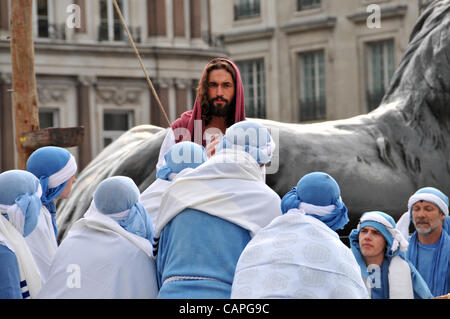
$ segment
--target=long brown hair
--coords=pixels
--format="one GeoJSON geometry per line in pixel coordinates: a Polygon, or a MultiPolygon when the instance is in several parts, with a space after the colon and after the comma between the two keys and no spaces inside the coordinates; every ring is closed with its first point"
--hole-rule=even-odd
{"type": "MultiPolygon", "coordinates": [[[[209,102],[208,93],[208,81],[210,72],[213,70],[223,69],[227,71],[231,74],[233,81],[235,89],[236,87],[236,72],[232,65],[220,58],[216,58],[209,62],[204,72],[197,88],[197,98],[200,102],[202,110],[202,118],[207,126],[212,117],[212,110],[209,102]]],[[[228,114],[226,118],[226,123],[228,127],[234,124],[235,116],[235,95],[231,101],[231,105],[234,106],[233,111],[228,114]]]]}

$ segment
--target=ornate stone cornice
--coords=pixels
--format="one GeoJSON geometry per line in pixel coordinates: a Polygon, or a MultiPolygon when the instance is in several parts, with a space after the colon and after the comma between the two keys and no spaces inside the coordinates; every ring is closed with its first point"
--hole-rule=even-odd
{"type": "Polygon", "coordinates": [[[97,83],[97,78],[96,76],[88,75],[79,75],[78,78],[78,83],[84,86],[91,86],[97,83]]]}
{"type": "Polygon", "coordinates": [[[143,89],[139,88],[130,88],[122,86],[98,86],[96,89],[96,102],[102,104],[112,104],[118,106],[133,104],[140,104],[143,89]]]}
{"type": "Polygon", "coordinates": [[[38,96],[39,103],[43,105],[53,104],[57,104],[66,103],[67,101],[67,95],[68,87],[65,86],[41,85],[38,84],[37,88],[38,96]]]}

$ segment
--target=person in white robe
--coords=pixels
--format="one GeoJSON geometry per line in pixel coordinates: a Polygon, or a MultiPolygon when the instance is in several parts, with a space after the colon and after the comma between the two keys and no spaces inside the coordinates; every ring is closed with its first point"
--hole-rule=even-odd
{"type": "Polygon", "coordinates": [[[343,244],[335,231],[344,227],[348,222],[347,209],[341,198],[338,184],[330,175],[320,172],[314,172],[304,176],[293,189],[284,196],[281,203],[283,215],[274,219],[271,223],[258,232],[241,254],[237,265],[232,287],[231,298],[245,299],[276,298],[303,299],[368,298],[367,291],[361,277],[358,265],[350,249],[343,244]]]}
{"type": "Polygon", "coordinates": [[[41,288],[42,283],[40,273],[28,246],[25,239],[35,228],[38,222],[38,216],[42,204],[40,199],[42,192],[39,181],[34,175],[28,172],[20,170],[11,170],[0,174],[0,299],[23,299],[36,298],[41,288]]]}
{"type": "Polygon", "coordinates": [[[161,203],[162,196],[166,190],[176,178],[186,173],[199,166],[207,160],[206,152],[204,147],[193,142],[185,141],[173,145],[164,155],[165,163],[157,172],[156,177],[157,179],[142,193],[139,200],[147,211],[153,224],[155,225],[161,203]]]}
{"type": "Polygon", "coordinates": [[[39,179],[42,189],[42,194],[41,199],[42,205],[37,225],[35,229],[26,239],[41,274],[42,282],[46,281],[51,264],[58,245],[57,240],[56,209],[56,200],[60,198],[69,198],[72,186],[76,180],[74,176],[77,170],[77,165],[74,157],[67,149],[51,146],[40,148],[32,153],[27,162],[26,169],[33,174],[39,179]]]}
{"type": "Polygon", "coordinates": [[[152,254],[151,240],[153,235],[153,226],[143,206],[138,202],[139,196],[139,191],[132,179],[122,176],[109,177],[100,183],[95,192],[93,200],[88,210],[83,217],[72,225],[67,236],[58,248],[51,266],[49,276],[38,297],[45,299],[80,299],[139,299],[154,298],[157,294],[156,273],[155,264],[152,254]]]}

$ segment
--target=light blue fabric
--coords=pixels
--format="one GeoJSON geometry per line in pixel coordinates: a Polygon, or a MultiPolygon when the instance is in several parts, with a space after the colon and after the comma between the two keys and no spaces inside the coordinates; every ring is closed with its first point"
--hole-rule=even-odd
{"type": "Polygon", "coordinates": [[[147,239],[152,242],[154,230],[152,223],[145,208],[139,202],[139,197],[140,193],[138,188],[131,178],[123,176],[114,176],[106,179],[99,184],[94,194],[94,202],[97,209],[102,213],[106,215],[115,214],[129,210],[128,216],[121,218],[112,218],[115,220],[126,230],[132,233],[147,239]]]}
{"type": "MultiPolygon", "coordinates": [[[[352,230],[349,237],[351,249],[360,267],[362,276],[366,281],[369,275],[367,266],[361,253],[359,242],[359,231],[365,227],[372,227],[378,230],[383,236],[386,241],[387,245],[383,262],[379,269],[381,270],[380,278],[381,280],[381,286],[372,288],[371,291],[371,299],[389,299],[389,281],[388,279],[390,260],[397,255],[408,263],[410,270],[413,289],[415,299],[428,299],[433,298],[433,296],[425,281],[411,262],[407,260],[406,254],[398,249],[392,252],[391,249],[393,241],[392,235],[386,227],[385,225],[373,220],[365,220],[359,224],[358,228],[352,230]]],[[[395,228],[395,222],[393,218],[386,213],[377,211],[378,212],[367,212],[370,213],[375,213],[384,218],[395,228]]],[[[363,217],[366,213],[360,217],[363,217]]]]}
{"type": "Polygon", "coordinates": [[[60,147],[48,146],[39,149],[33,152],[29,158],[26,165],[26,170],[34,174],[40,181],[42,189],[42,193],[41,200],[43,205],[47,208],[51,215],[55,235],[57,235],[56,216],[56,206],[54,201],[61,193],[67,184],[68,180],[54,188],[49,188],[49,180],[50,176],[58,172],[66,166],[71,156],[70,152],[60,147]]]}
{"type": "Polygon", "coordinates": [[[0,204],[10,206],[17,204],[24,215],[25,218],[24,223],[24,227],[22,235],[25,237],[29,235],[36,227],[41,206],[42,205],[39,197],[35,194],[38,190],[39,184],[39,180],[32,174],[26,171],[18,170],[11,170],[0,174],[0,204]]]}
{"type": "Polygon", "coordinates": [[[424,280],[427,282],[431,283],[433,275],[431,271],[429,271],[430,263],[432,263],[436,249],[438,249],[439,243],[440,242],[436,242],[435,244],[430,245],[426,245],[422,244],[419,241],[418,245],[419,251],[418,253],[420,258],[417,259],[417,268],[423,275],[424,280]]]}
{"type": "Polygon", "coordinates": [[[450,236],[450,217],[446,217],[443,222],[443,228],[450,236]]]}
{"type": "Polygon", "coordinates": [[[186,209],[175,217],[164,227],[159,240],[159,251],[157,256],[158,284],[160,289],[158,298],[167,299],[215,299],[230,298],[232,283],[237,262],[243,250],[251,238],[247,230],[220,218],[192,209],[186,209]],[[176,276],[197,277],[205,277],[210,279],[190,279],[170,281],[176,276]],[[167,279],[171,282],[163,284],[167,279]]]}
{"type": "Polygon", "coordinates": [[[411,261],[407,259],[406,255],[407,254],[402,252],[403,255],[404,253],[404,258],[407,261],[410,268],[411,272],[414,294],[414,298],[417,299],[433,299],[435,296],[431,291],[427,283],[423,278],[420,273],[417,269],[411,262],[411,261]]]}
{"type": "Polygon", "coordinates": [[[317,206],[324,206],[335,205],[335,209],[329,214],[325,216],[320,216],[306,212],[306,214],[310,215],[320,220],[333,230],[343,229],[345,225],[349,222],[348,215],[348,210],[344,203],[340,197],[340,189],[334,178],[327,174],[322,172],[313,172],[302,177],[296,186],[282,198],[281,207],[283,215],[291,209],[298,208],[301,202],[317,206]]]}
{"type": "Polygon", "coordinates": [[[416,266],[426,279],[426,281],[433,295],[437,296],[444,295],[450,292],[449,282],[450,284],[450,236],[446,231],[442,231],[439,241],[436,243],[436,247],[432,256],[431,256],[428,250],[432,247],[422,247],[421,249],[418,239],[417,232],[414,232],[410,240],[407,255],[412,264],[416,266]]]}
{"type": "Polygon", "coordinates": [[[195,168],[199,166],[207,160],[206,152],[204,147],[195,143],[187,141],[183,141],[176,144],[171,147],[164,156],[165,162],[166,164],[159,169],[156,175],[157,178],[165,180],[169,180],[169,175],[173,173],[178,174],[183,170],[187,168],[195,168]]]}
{"type": "Polygon", "coordinates": [[[223,149],[231,149],[237,146],[252,156],[257,161],[259,165],[270,163],[274,149],[274,145],[269,132],[263,125],[254,122],[246,121],[242,121],[237,123],[236,123],[228,128],[219,145],[219,151],[223,149]]]}
{"type": "MultiPolygon", "coordinates": [[[[22,292],[21,292],[19,267],[17,259],[14,253],[7,247],[1,244],[0,245],[0,299],[22,299],[22,292]]],[[[1,215],[0,218],[4,218],[1,215]]]]}

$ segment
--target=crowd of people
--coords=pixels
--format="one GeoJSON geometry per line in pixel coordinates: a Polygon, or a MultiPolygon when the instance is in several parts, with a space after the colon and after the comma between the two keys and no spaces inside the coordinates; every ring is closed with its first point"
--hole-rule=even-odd
{"type": "Polygon", "coordinates": [[[0,173],[0,299],[52,298],[161,298],[165,299],[282,298],[427,299],[448,297],[450,290],[450,229],[448,197],[435,187],[425,187],[412,194],[405,206],[407,212],[396,222],[389,212],[374,211],[362,212],[357,228],[350,232],[350,249],[341,241],[336,231],[342,229],[349,221],[348,212],[337,181],[325,172],[313,172],[299,177],[298,183],[281,198],[265,182],[265,168],[270,162],[276,146],[267,127],[245,119],[243,86],[239,71],[234,62],[217,57],[206,66],[199,84],[197,96],[193,109],[184,113],[172,124],[161,147],[155,182],[141,193],[132,179],[124,176],[113,176],[102,181],[92,195],[92,201],[84,217],[73,223],[59,246],[57,242],[56,201],[69,197],[77,170],[77,164],[70,152],[62,148],[49,146],[36,150],[29,158],[25,170],[13,170],[0,173]],[[411,221],[416,230],[409,234],[411,221]]]}

